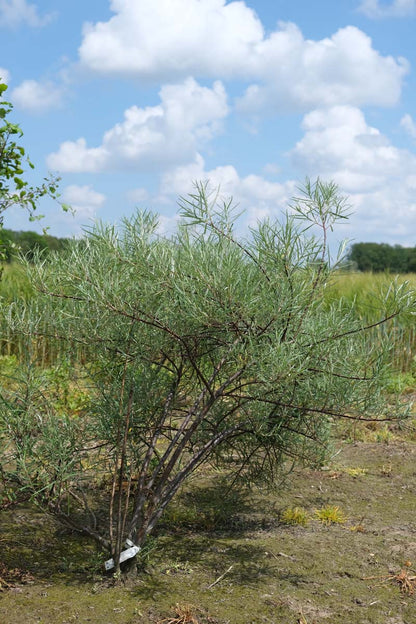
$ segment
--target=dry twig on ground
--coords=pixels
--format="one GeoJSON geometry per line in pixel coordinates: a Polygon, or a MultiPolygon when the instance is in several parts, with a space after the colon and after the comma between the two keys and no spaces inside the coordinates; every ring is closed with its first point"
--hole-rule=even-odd
{"type": "MultiPolygon", "coordinates": [[[[412,595],[416,590],[416,574],[411,574],[412,570],[408,567],[402,569],[399,573],[395,574],[373,576],[371,577],[364,577],[363,580],[373,580],[380,579],[382,583],[386,583],[392,581],[399,585],[400,591],[404,594],[412,595]]],[[[409,566],[410,562],[406,562],[405,565],[409,566]]]]}
{"type": "Polygon", "coordinates": [[[196,608],[189,604],[178,604],[178,602],[175,606],[176,617],[166,618],[158,622],[158,624],[199,624],[199,623],[194,614],[196,608]]]}

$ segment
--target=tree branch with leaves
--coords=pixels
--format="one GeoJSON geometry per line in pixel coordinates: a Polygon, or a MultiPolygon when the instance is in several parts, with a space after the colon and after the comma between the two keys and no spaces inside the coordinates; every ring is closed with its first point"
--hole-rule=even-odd
{"type": "MultiPolygon", "coordinates": [[[[26,154],[25,149],[20,143],[23,132],[18,124],[9,121],[9,117],[13,110],[13,105],[9,102],[2,99],[8,86],[0,80],[0,215],[0,229],[3,225],[4,213],[13,206],[19,206],[28,212],[31,221],[42,217],[35,214],[40,200],[47,196],[55,200],[59,198],[58,188],[59,178],[55,176],[50,176],[44,179],[42,184],[38,186],[32,186],[25,178],[25,166],[34,169],[33,164],[26,154]]],[[[62,204],[64,211],[69,211],[68,205],[62,204]]]]}

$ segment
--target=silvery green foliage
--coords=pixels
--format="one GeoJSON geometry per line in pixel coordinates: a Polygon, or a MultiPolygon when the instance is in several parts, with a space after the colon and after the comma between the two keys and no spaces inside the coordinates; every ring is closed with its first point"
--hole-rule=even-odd
{"type": "MultiPolygon", "coordinates": [[[[96,538],[117,562],[126,537],[140,546],[156,525],[167,505],[187,478],[201,465],[220,465],[246,482],[273,481],[293,460],[320,465],[329,447],[331,424],[339,418],[392,419],[391,406],[386,406],[382,386],[391,348],[378,327],[415,304],[404,286],[393,285],[385,295],[385,315],[370,327],[364,327],[344,304],[327,305],[324,296],[338,264],[329,258],[327,235],[348,209],[336,186],[319,181],[307,184],[281,221],[264,220],[251,230],[246,238],[236,235],[236,216],[230,202],[223,202],[203,184],[197,186],[193,195],[180,200],[182,219],[177,233],[172,239],[158,235],[158,217],[143,211],[124,221],[121,228],[99,224],[68,251],[34,264],[31,277],[40,292],[33,310],[14,311],[11,321],[29,336],[54,335],[71,349],[82,345],[88,355],[72,369],[89,380],[91,401],[82,416],[76,419],[55,411],[49,400],[34,414],[36,401],[9,398],[2,425],[3,440],[11,437],[19,467],[31,466],[18,477],[33,497],[67,524],[96,538]],[[12,413],[25,412],[29,425],[23,435],[6,428],[12,413]],[[90,490],[95,476],[110,484],[106,491],[90,490]],[[41,410],[46,426],[35,426],[41,410]],[[108,510],[103,521],[103,508],[108,502],[108,510]]],[[[405,415],[397,410],[393,418],[405,415]]]]}

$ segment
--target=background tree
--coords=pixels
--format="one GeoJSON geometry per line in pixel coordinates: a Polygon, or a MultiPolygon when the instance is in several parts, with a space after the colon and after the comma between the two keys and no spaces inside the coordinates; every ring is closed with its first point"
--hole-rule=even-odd
{"type": "Polygon", "coordinates": [[[16,378],[2,396],[1,429],[3,475],[70,527],[94,537],[118,564],[126,538],[141,547],[179,489],[201,464],[223,466],[231,480],[275,482],[276,476],[294,460],[310,465],[322,463],[330,443],[331,424],[340,418],[382,420],[404,416],[402,408],[393,414],[381,391],[389,363],[389,346],[377,332],[378,326],[414,304],[404,286],[391,286],[385,294],[385,314],[376,322],[364,327],[344,304],[324,305],[324,290],[331,288],[331,274],[335,267],[328,254],[327,233],[345,214],[346,204],[334,184],[318,182],[308,183],[282,222],[265,220],[252,229],[247,239],[237,238],[232,206],[208,192],[206,185],[199,185],[194,195],[180,201],[183,219],[175,238],[161,238],[157,233],[157,217],[144,211],[125,221],[120,230],[102,224],[88,234],[81,245],[74,240],[69,250],[35,263],[28,269],[41,294],[34,309],[13,307],[8,322],[27,334],[29,359],[20,385],[16,378]],[[36,369],[33,345],[41,333],[59,338],[68,345],[68,358],[74,345],[85,345],[89,353],[86,363],[68,367],[89,389],[90,401],[78,418],[56,406],[42,371],[36,369]],[[310,235],[311,227],[320,233],[316,238],[310,235]],[[96,483],[110,483],[106,489],[96,483]]]}
{"type": "Polygon", "coordinates": [[[388,271],[396,273],[408,273],[416,271],[416,248],[408,248],[397,245],[393,246],[383,243],[356,243],[352,245],[348,255],[348,260],[353,263],[359,271],[368,271],[377,272],[388,271]]]}
{"type": "Polygon", "coordinates": [[[52,251],[61,251],[68,245],[68,239],[64,238],[58,238],[45,233],[41,234],[33,231],[15,231],[3,228],[1,233],[4,253],[4,258],[7,262],[11,262],[13,258],[15,259],[19,254],[23,254],[28,260],[33,260],[39,250],[45,253],[52,251]]]}

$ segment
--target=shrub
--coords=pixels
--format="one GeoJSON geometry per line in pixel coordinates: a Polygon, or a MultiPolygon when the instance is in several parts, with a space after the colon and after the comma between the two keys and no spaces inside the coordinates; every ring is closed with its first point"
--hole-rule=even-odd
{"type": "Polygon", "coordinates": [[[111,554],[119,573],[119,557],[126,539],[141,547],[184,482],[201,466],[223,466],[248,483],[258,480],[272,484],[294,459],[308,465],[321,465],[329,446],[331,424],[338,419],[383,420],[406,416],[402,406],[393,414],[382,393],[391,346],[387,340],[374,346],[372,332],[381,324],[415,305],[404,285],[393,284],[385,294],[383,315],[369,325],[358,320],[351,309],[323,301],[336,265],[329,256],[327,237],[334,224],[345,216],[345,202],[334,185],[308,181],[302,194],[291,203],[291,211],[281,222],[265,220],[252,229],[247,240],[235,235],[235,218],[230,202],[221,203],[201,184],[193,195],[180,201],[183,219],[175,238],[164,238],[157,235],[157,217],[144,211],[123,222],[121,230],[100,224],[80,243],[73,241],[69,249],[27,267],[33,283],[40,292],[32,309],[29,303],[16,306],[10,322],[28,338],[27,362],[20,372],[23,378],[12,394],[3,393],[3,410],[0,417],[0,438],[9,473],[36,502],[70,527],[96,539],[111,554]],[[85,364],[93,398],[82,418],[74,418],[46,396],[34,371],[33,340],[40,334],[56,337],[71,351],[88,345],[89,361],[85,364]],[[91,466],[110,483],[110,492],[92,488],[94,476],[91,466]],[[311,228],[321,237],[311,237],[311,228]]]}

